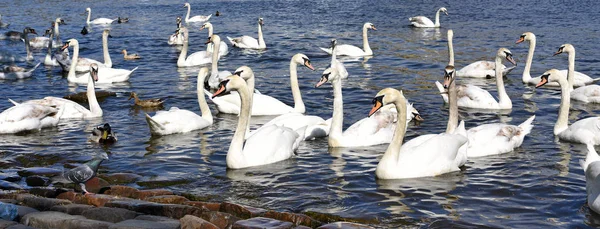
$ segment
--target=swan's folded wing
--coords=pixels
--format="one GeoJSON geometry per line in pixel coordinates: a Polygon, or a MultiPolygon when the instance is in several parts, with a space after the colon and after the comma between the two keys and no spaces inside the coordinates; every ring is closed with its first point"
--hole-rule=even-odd
{"type": "Polygon", "coordinates": [[[1,113],[0,114],[0,122],[17,122],[26,119],[41,119],[50,115],[56,114],[58,110],[56,108],[48,106],[33,104],[20,104],[9,108],[1,113]]]}
{"type": "Polygon", "coordinates": [[[295,131],[289,128],[274,125],[270,125],[257,132],[250,138],[246,140],[243,151],[244,155],[249,161],[254,161],[249,164],[266,164],[284,160],[291,157],[296,149],[297,146],[296,141],[299,136],[295,131]]]}
{"type": "Polygon", "coordinates": [[[496,101],[495,99],[488,91],[481,88],[477,86],[471,85],[458,85],[457,88],[456,86],[457,90],[458,103],[461,104],[466,101],[468,101],[472,103],[495,103],[496,101]]]}
{"type": "Polygon", "coordinates": [[[407,142],[400,150],[398,159],[398,163],[406,163],[408,162],[414,165],[421,165],[428,166],[429,170],[436,169],[440,171],[433,173],[440,174],[450,171],[458,170],[458,168],[455,164],[455,159],[458,153],[459,148],[467,142],[467,138],[460,135],[442,133],[437,135],[433,134],[415,138],[415,142],[413,143],[407,142]]]}

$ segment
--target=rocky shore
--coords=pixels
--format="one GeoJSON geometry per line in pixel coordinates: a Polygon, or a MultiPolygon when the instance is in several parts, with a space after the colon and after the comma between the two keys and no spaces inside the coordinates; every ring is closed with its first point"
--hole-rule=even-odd
{"type": "MultiPolygon", "coordinates": [[[[83,195],[70,188],[57,186],[47,187],[51,181],[48,177],[58,172],[50,169],[32,168],[19,171],[17,175],[0,174],[0,202],[16,205],[18,210],[16,218],[12,220],[0,220],[0,228],[20,229],[25,228],[112,228],[116,229],[151,228],[167,229],[172,228],[319,228],[327,229],[334,228],[351,228],[356,229],[372,227],[328,214],[309,212],[305,214],[275,211],[227,202],[212,202],[204,200],[200,201],[192,195],[177,194],[165,189],[154,189],[140,190],[129,186],[113,184],[130,182],[140,178],[133,174],[109,174],[86,182],[87,190],[98,194],[83,195]],[[17,182],[21,181],[23,176],[26,181],[28,188],[21,187],[17,182]]],[[[377,224],[377,222],[362,222],[360,223],[377,224]]]]}

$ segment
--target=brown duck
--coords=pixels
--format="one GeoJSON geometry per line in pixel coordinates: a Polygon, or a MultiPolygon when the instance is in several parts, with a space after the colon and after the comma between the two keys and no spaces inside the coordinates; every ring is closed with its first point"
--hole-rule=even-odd
{"type": "Polygon", "coordinates": [[[126,49],[123,49],[121,53],[124,54],[124,59],[126,60],[130,60],[139,59],[142,57],[137,54],[128,54],[126,49]]]}
{"type": "Polygon", "coordinates": [[[135,104],[136,105],[142,107],[155,107],[162,106],[164,102],[164,100],[162,99],[152,99],[140,100],[135,92],[131,92],[129,99],[134,98],[135,104]]]}

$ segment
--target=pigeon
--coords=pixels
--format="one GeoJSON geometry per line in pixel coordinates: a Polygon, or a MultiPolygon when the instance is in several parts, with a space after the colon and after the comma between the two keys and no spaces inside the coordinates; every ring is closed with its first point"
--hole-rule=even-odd
{"type": "Polygon", "coordinates": [[[107,123],[105,123],[94,128],[88,139],[91,141],[102,144],[113,144],[117,142],[117,137],[116,135],[112,130],[111,126],[107,123]]]}
{"type": "Polygon", "coordinates": [[[104,160],[108,159],[108,155],[104,154],[99,158],[95,158],[88,162],[77,167],[67,171],[62,174],[58,179],[62,180],[63,179],[71,183],[79,184],[81,188],[85,195],[92,194],[86,190],[85,183],[86,182],[96,176],[99,166],[104,160]]]}

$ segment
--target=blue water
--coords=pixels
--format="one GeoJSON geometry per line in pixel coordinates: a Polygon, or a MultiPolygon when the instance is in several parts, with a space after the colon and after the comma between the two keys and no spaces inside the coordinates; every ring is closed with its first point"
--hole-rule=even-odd
{"type": "MultiPolygon", "coordinates": [[[[294,212],[312,211],[362,219],[376,227],[422,226],[437,227],[579,228],[600,225],[600,217],[589,210],[586,203],[585,178],[579,164],[587,152],[584,145],[560,142],[552,133],[560,98],[559,90],[549,88],[535,89],[520,82],[529,44],[513,44],[523,32],[531,31],[537,35],[537,45],[531,75],[536,76],[551,68],[567,69],[567,55],[551,56],[561,44],[572,43],[577,49],[577,70],[594,77],[599,77],[597,46],[599,11],[596,1],[550,2],[412,1],[191,1],[192,15],[223,13],[210,19],[221,38],[248,35],[256,37],[256,19],[261,16],[265,19],[264,34],[268,49],[264,52],[250,53],[230,47],[230,53],[219,61],[219,69],[232,71],[243,64],[252,67],[257,77],[257,89],[292,105],[288,79],[289,60],[295,53],[305,53],[318,71],[299,68],[300,82],[308,114],[331,117],[333,100],[330,86],[313,88],[331,58],[317,48],[329,46],[330,39],[337,38],[339,43],[361,45],[361,27],[366,22],[373,22],[378,30],[369,32],[369,41],[375,55],[369,59],[346,60],[345,64],[350,76],[344,84],[345,122],[347,126],[366,116],[371,107],[371,99],[381,88],[390,87],[401,89],[426,120],[418,125],[410,124],[406,140],[424,134],[444,132],[447,110],[433,82],[442,79],[447,60],[446,29],[454,29],[454,46],[458,68],[477,60],[492,60],[497,49],[503,47],[510,49],[519,65],[505,80],[507,91],[513,102],[513,110],[502,114],[461,110],[460,115],[469,128],[486,123],[502,122],[519,124],[535,113],[534,128],[521,147],[507,154],[470,160],[462,171],[437,177],[388,181],[375,180],[374,170],[387,145],[353,149],[328,149],[326,139],[302,143],[295,158],[279,163],[246,170],[226,171],[225,157],[238,116],[218,114],[214,125],[201,131],[161,137],[151,137],[144,118],[144,111],[133,107],[127,92],[134,91],[144,98],[168,98],[165,108],[176,107],[199,112],[195,92],[197,68],[176,68],[178,49],[167,45],[168,36],[175,31],[175,16],[185,16],[184,1],[39,1],[23,0],[0,4],[2,20],[12,24],[3,32],[31,27],[42,33],[56,17],[62,17],[68,25],[61,26],[61,39],[76,38],[80,43],[82,56],[102,60],[101,29],[95,28],[85,37],[79,33],[86,21],[85,7],[92,7],[92,19],[100,17],[130,17],[129,23],[112,25],[109,46],[115,68],[131,69],[139,67],[128,83],[99,88],[118,93],[100,103],[105,117],[92,120],[63,122],[56,128],[19,136],[0,136],[0,156],[13,165],[3,171],[10,172],[22,167],[43,166],[63,169],[63,164],[84,162],[99,152],[109,151],[111,159],[102,164],[101,173],[129,172],[139,174],[147,181],[178,181],[166,189],[189,193],[216,201],[231,201],[257,207],[294,212]],[[93,127],[108,121],[118,134],[119,143],[107,149],[86,141],[87,135],[93,127]],[[448,9],[449,16],[441,15],[441,29],[416,29],[409,27],[408,17],[422,15],[432,18],[441,5],[448,9]],[[119,53],[124,48],[144,58],[136,61],[124,61],[119,53]]],[[[30,79],[0,82],[0,111],[12,106],[6,99],[25,100],[85,91],[85,87],[68,84],[59,68],[40,67],[30,79]]],[[[597,115],[600,106],[573,104],[569,121],[597,115]]],[[[206,31],[191,27],[190,51],[205,50],[206,31]]],[[[2,40],[0,49],[25,57],[24,43],[2,40]]],[[[468,80],[489,90],[495,95],[496,87],[493,80],[468,80]]],[[[17,62],[21,66],[31,66],[44,58],[45,50],[35,52],[35,63],[17,62]]],[[[253,120],[254,129],[269,118],[258,118],[253,120]]]]}

